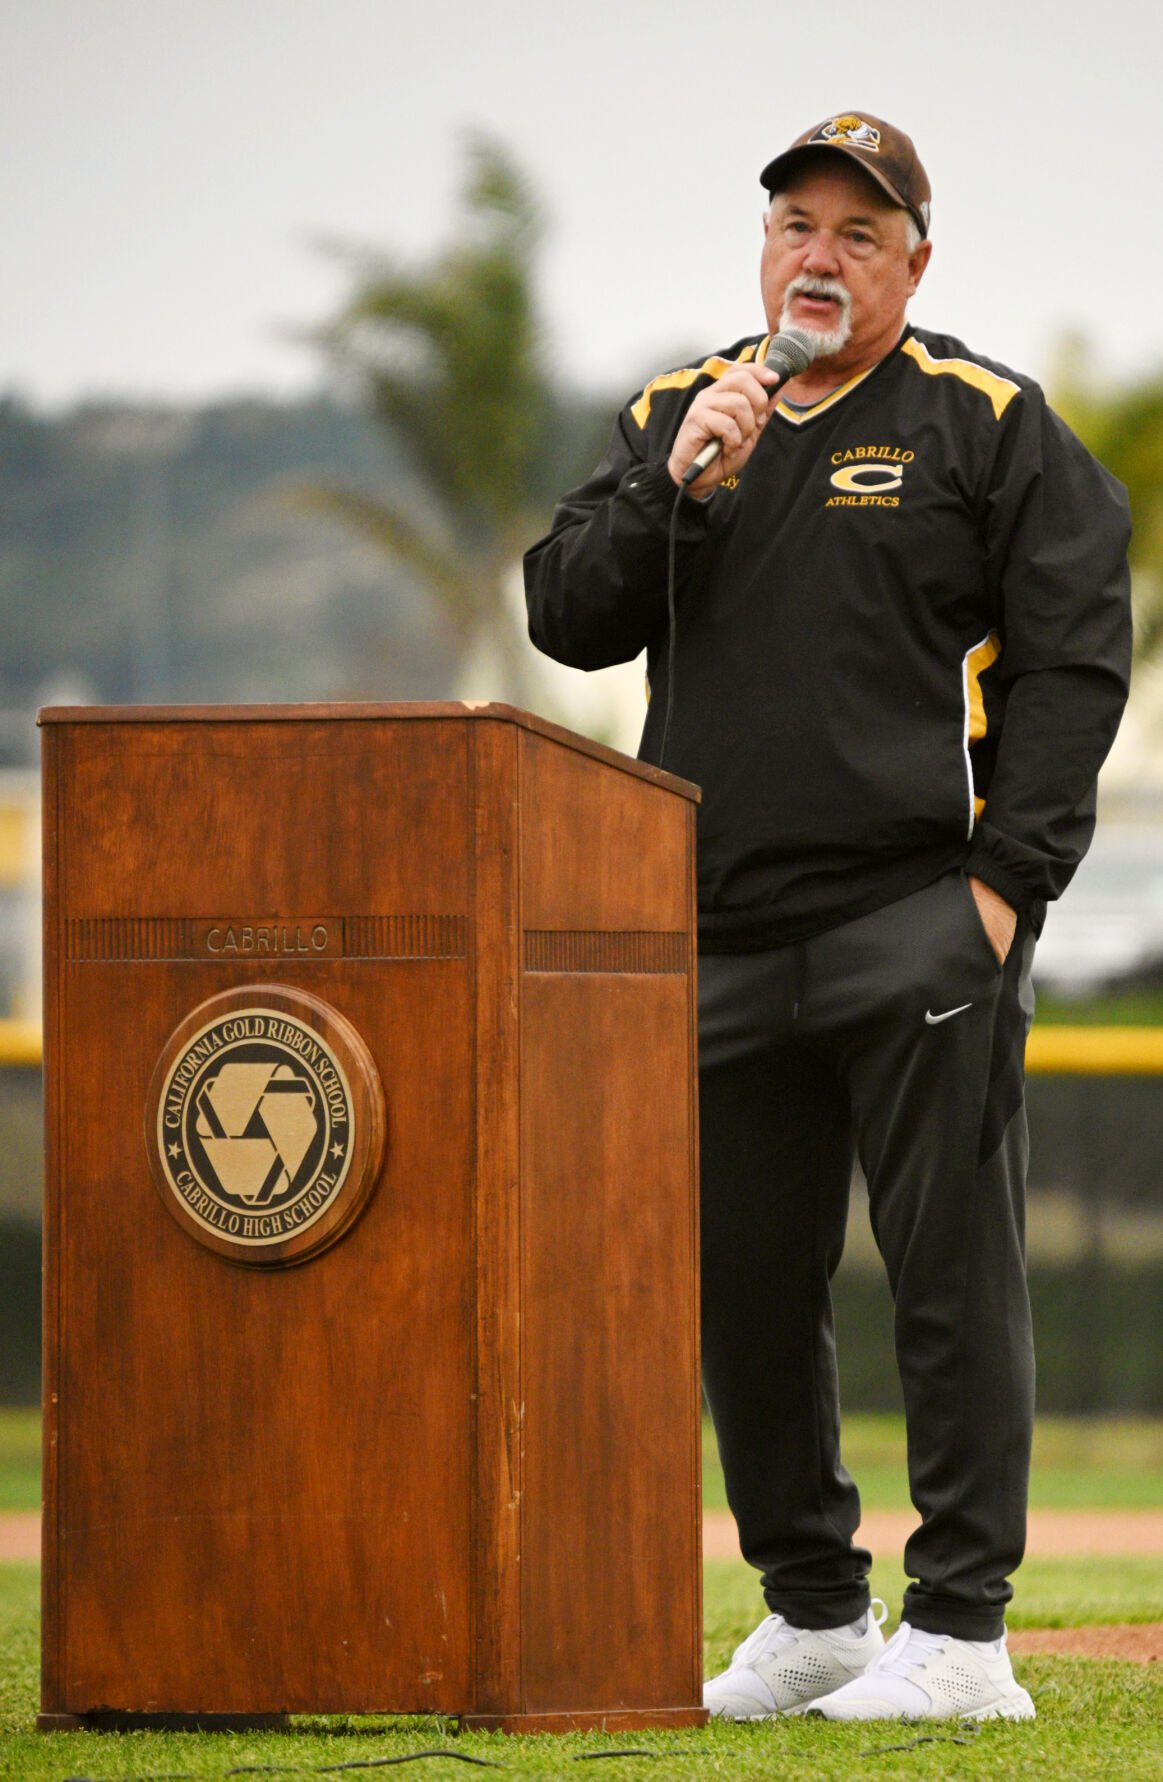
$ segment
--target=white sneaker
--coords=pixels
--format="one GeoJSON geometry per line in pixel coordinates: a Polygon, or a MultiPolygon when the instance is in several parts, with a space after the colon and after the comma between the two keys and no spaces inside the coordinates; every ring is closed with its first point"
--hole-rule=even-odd
{"type": "Polygon", "coordinates": [[[1034,1702],[1014,1677],[1004,1635],[994,1642],[977,1642],[921,1631],[904,1621],[863,1675],[813,1703],[808,1713],[833,1720],[916,1719],[932,1717],[977,1720],[1000,1718],[1020,1720],[1035,1718],[1034,1702]]]}
{"type": "Polygon", "coordinates": [[[885,1647],[880,1628],[887,1614],[884,1603],[875,1601],[879,1616],[870,1611],[857,1622],[835,1628],[819,1630],[797,1628],[778,1614],[769,1615],[737,1649],[727,1670],[704,1684],[703,1703],[713,1716],[736,1721],[765,1719],[781,1713],[794,1712],[860,1674],[885,1647]]]}

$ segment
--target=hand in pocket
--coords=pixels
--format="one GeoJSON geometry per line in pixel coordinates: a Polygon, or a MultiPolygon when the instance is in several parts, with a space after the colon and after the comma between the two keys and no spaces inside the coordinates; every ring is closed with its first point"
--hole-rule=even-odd
{"type": "Polygon", "coordinates": [[[980,879],[970,876],[968,880],[981,922],[999,963],[1003,966],[1013,941],[1017,920],[1016,912],[1010,904],[980,879]]]}

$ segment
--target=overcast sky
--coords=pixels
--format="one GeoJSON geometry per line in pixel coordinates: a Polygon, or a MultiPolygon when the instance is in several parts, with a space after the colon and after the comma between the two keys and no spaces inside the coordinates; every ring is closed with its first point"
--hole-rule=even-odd
{"type": "Polygon", "coordinates": [[[912,318],[959,335],[978,351],[1043,376],[1060,333],[1082,329],[1113,376],[1163,367],[1159,95],[1163,26],[1154,7],[994,0],[955,6],[800,0],[594,0],[569,10],[518,0],[483,5],[390,0],[0,0],[0,245],[0,386],[44,408],[98,395],[196,399],[245,391],[296,393],[320,381],[320,362],[295,334],[326,316],[344,289],[340,270],[312,244],[326,235],[391,246],[422,259],[452,230],[466,129],[485,129],[506,143],[539,189],[549,223],[541,261],[543,301],[555,344],[572,379],[621,394],[690,349],[706,351],[763,326],[757,298],[761,166],[804,128],[837,111],[866,108],[912,133],[933,182],[935,256],[912,318]]]}

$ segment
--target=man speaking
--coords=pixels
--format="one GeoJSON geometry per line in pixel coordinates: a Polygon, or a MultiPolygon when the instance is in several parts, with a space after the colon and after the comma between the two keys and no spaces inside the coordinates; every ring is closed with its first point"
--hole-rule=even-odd
{"type": "Polygon", "coordinates": [[[768,331],[656,378],[624,408],[594,476],[565,499],[525,563],[531,637],[551,657],[588,670],[647,654],[652,695],[640,754],[703,787],[698,838],[704,1381],[744,1555],[760,1572],[769,1614],[705,1691],[711,1712],[740,1720],[808,1710],[835,1719],[1033,1716],[1006,1654],[1004,1613],[1024,1545],[1034,1374],[1024,1256],[1023,1050],[1032,1012],[1030,961],[1047,902],[1064,891],[1093,834],[1096,778],[1126,701],[1130,653],[1126,495],[1051,411],[1036,383],[905,319],[930,257],[930,184],[908,136],[867,112],[824,119],[767,164],[761,290],[768,331]],[[892,1288],[916,1530],[907,1544],[903,1622],[886,1645],[870,1604],[857,1489],[842,1465],[830,1281],[841,1255],[854,1157],[868,1180],[873,1228],[892,1288]],[[792,335],[794,376],[763,364],[776,332],[792,335]]]}

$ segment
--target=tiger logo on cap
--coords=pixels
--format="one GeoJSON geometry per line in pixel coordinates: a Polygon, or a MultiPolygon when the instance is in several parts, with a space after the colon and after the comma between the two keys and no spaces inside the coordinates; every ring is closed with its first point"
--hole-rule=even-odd
{"type": "Polygon", "coordinates": [[[879,152],[881,132],[857,116],[849,114],[833,118],[819,128],[806,146],[822,145],[837,146],[842,144],[849,145],[874,153],[879,152]]]}

